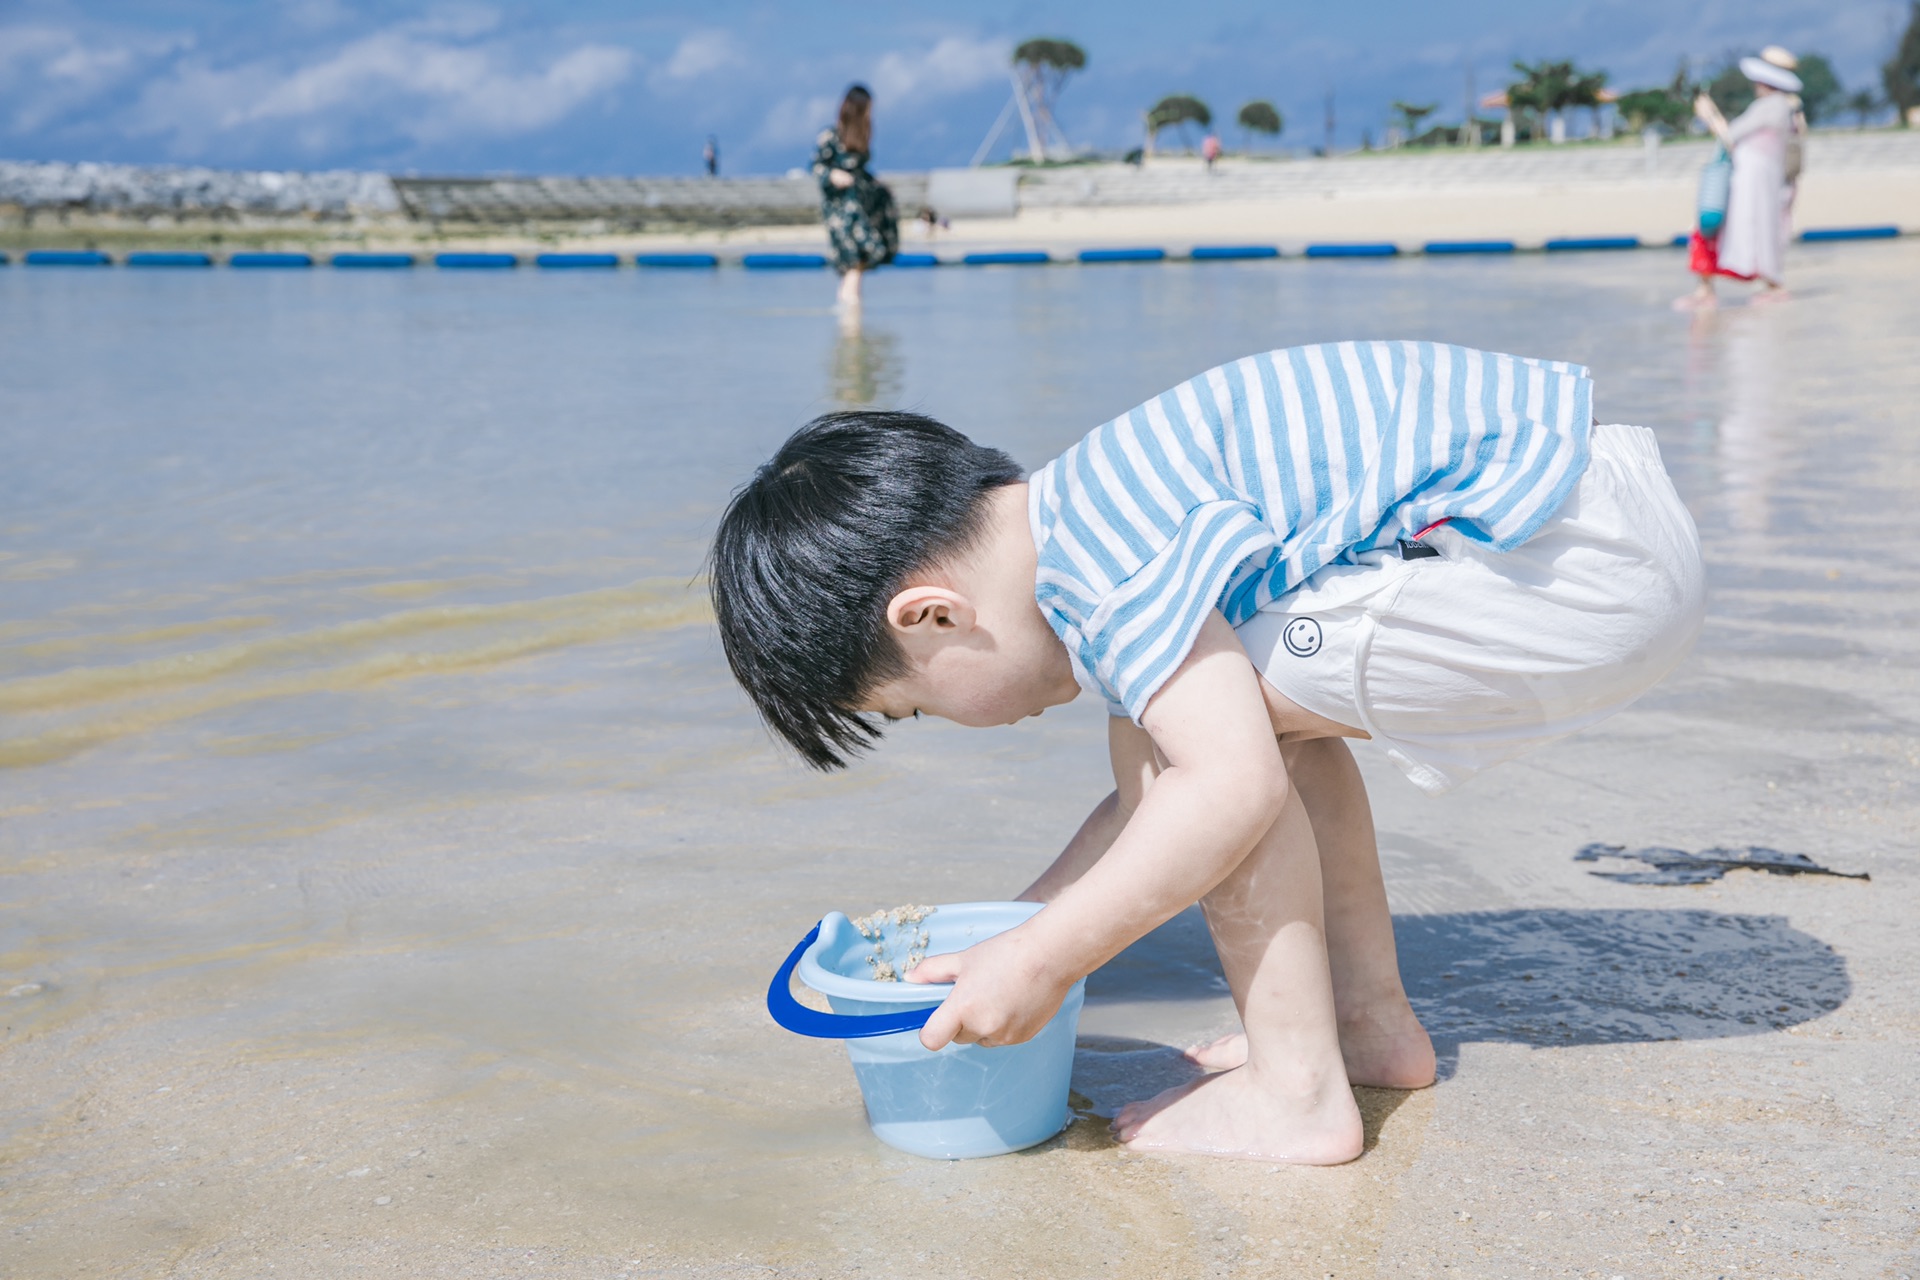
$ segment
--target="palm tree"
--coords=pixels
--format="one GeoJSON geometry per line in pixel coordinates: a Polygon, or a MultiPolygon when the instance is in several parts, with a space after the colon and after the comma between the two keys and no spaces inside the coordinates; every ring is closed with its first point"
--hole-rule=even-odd
{"type": "Polygon", "coordinates": [[[1185,125],[1196,124],[1203,128],[1211,124],[1211,112],[1204,102],[1190,95],[1171,95],[1162,99],[1149,110],[1146,116],[1146,150],[1151,154],[1159,132],[1168,127],[1180,127],[1185,141],[1185,125]]]}
{"type": "Polygon", "coordinates": [[[1247,136],[1247,150],[1251,150],[1250,134],[1258,132],[1275,138],[1283,131],[1284,123],[1282,115],[1272,103],[1264,100],[1257,100],[1245,104],[1238,113],[1237,121],[1247,136]]]}
{"type": "Polygon", "coordinates": [[[1608,76],[1604,71],[1580,72],[1571,60],[1557,62],[1545,61],[1531,65],[1516,60],[1512,66],[1523,78],[1508,88],[1509,107],[1517,113],[1528,113],[1530,137],[1538,135],[1531,122],[1536,118],[1542,125],[1571,108],[1584,106],[1593,108],[1597,113],[1608,76]]]}
{"type": "Polygon", "coordinates": [[[1438,104],[1418,105],[1396,100],[1391,104],[1391,108],[1401,119],[1405,139],[1410,142],[1418,133],[1420,121],[1437,110],[1438,104]]]}
{"type": "Polygon", "coordinates": [[[1579,72],[1570,63],[1565,108],[1588,107],[1592,114],[1592,134],[1597,136],[1599,132],[1600,109],[1604,102],[1611,100],[1614,96],[1606,91],[1608,74],[1604,71],[1579,72]]]}
{"type": "Polygon", "coordinates": [[[1013,53],[1013,63],[1023,92],[1034,116],[1032,123],[1037,147],[1033,160],[1044,162],[1047,140],[1050,135],[1065,139],[1054,119],[1053,108],[1067,78],[1086,66],[1087,58],[1083,49],[1071,41],[1054,38],[1034,38],[1021,43],[1013,53]]]}
{"type": "Polygon", "coordinates": [[[1562,90],[1555,73],[1555,64],[1543,62],[1536,65],[1530,65],[1516,60],[1512,65],[1522,78],[1507,88],[1509,109],[1517,125],[1523,126],[1529,140],[1537,139],[1562,90]]]}

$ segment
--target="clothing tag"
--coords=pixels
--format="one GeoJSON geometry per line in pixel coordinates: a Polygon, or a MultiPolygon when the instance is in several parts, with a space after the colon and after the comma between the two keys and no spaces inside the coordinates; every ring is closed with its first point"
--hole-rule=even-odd
{"type": "Polygon", "coordinates": [[[1419,541],[1402,538],[1398,540],[1399,554],[1403,560],[1409,560],[1440,556],[1438,550],[1419,541]]]}

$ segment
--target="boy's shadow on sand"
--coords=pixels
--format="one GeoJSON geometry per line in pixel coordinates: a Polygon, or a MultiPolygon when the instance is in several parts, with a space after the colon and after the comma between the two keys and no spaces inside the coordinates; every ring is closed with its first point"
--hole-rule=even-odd
{"type": "MultiPolygon", "coordinates": [[[[1472,1042],[1514,1043],[1543,1048],[1756,1035],[1810,1021],[1839,1007],[1852,992],[1846,962],[1830,945],[1793,927],[1782,917],[1671,909],[1560,910],[1545,909],[1400,916],[1394,919],[1401,971],[1414,1009],[1434,1039],[1442,1081],[1456,1072],[1461,1044],[1472,1042]]],[[[1225,994],[1227,988],[1199,911],[1192,908],[1131,946],[1088,980],[1089,1001],[1152,1002],[1225,994]]],[[[1174,1049],[1144,1041],[1085,1036],[1075,1071],[1075,1086],[1098,1112],[1191,1078],[1198,1072],[1174,1049]]]]}

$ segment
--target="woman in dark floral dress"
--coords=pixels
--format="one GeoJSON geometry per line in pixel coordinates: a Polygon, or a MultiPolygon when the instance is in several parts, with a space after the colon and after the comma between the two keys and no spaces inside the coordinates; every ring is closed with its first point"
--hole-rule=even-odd
{"type": "Polygon", "coordinates": [[[839,302],[851,309],[860,305],[862,272],[892,260],[899,245],[897,214],[891,191],[875,179],[868,166],[871,144],[871,95],[863,85],[850,86],[840,106],[837,126],[820,134],[811,171],[821,185],[823,218],[831,244],[833,265],[841,275],[839,302]]]}

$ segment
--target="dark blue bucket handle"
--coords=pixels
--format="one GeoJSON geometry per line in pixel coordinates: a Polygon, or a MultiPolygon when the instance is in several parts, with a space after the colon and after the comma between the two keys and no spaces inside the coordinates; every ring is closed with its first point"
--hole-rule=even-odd
{"type": "Polygon", "coordinates": [[[792,996],[790,985],[793,973],[802,955],[818,937],[821,928],[817,923],[792,951],[778,971],[768,989],[766,1002],[770,1014],[776,1023],[788,1031],[815,1038],[838,1039],[860,1039],[916,1030],[924,1026],[938,1006],[871,1015],[846,1015],[821,1012],[803,1005],[792,996]]]}

